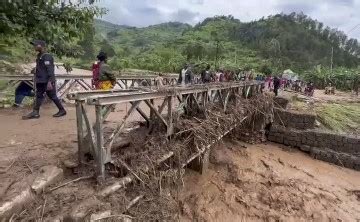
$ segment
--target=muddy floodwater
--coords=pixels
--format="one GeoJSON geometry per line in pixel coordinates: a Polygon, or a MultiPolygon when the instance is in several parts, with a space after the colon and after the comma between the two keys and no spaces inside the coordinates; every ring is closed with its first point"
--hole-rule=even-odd
{"type": "Polygon", "coordinates": [[[185,188],[181,194],[182,221],[360,221],[360,172],[343,168],[313,159],[307,155],[297,151],[274,144],[246,145],[235,142],[226,141],[214,148],[211,157],[212,164],[209,171],[200,178],[193,172],[189,172],[185,178],[185,188]]]}

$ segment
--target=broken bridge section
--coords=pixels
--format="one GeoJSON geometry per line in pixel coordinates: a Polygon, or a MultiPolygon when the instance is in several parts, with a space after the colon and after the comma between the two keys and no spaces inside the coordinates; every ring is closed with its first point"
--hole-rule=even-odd
{"type": "MultiPolygon", "coordinates": [[[[206,121],[210,124],[218,124],[213,126],[217,134],[213,136],[209,136],[209,141],[198,144],[193,144],[196,148],[187,158],[182,165],[182,168],[201,156],[199,163],[193,166],[201,171],[205,168],[208,153],[205,152],[215,143],[234,129],[237,125],[249,118],[248,113],[241,113],[237,114],[234,107],[251,106],[247,103],[239,104],[246,100],[261,93],[262,82],[252,81],[242,82],[215,83],[200,85],[191,85],[184,87],[166,87],[155,89],[144,88],[121,90],[80,92],[68,95],[69,99],[75,100],[77,116],[78,148],[78,159],[80,164],[85,163],[86,158],[86,154],[91,154],[95,161],[96,171],[98,178],[102,180],[106,177],[105,164],[115,162],[112,158],[112,151],[115,141],[124,130],[131,116],[136,112],[140,115],[150,132],[157,127],[164,129],[163,140],[168,140],[171,142],[175,135],[179,135],[179,129],[174,130],[184,116],[201,116],[200,122],[206,121]],[[125,115],[110,132],[105,132],[104,122],[117,104],[129,104],[130,106],[125,115]],[[89,110],[95,110],[95,122],[91,122],[89,110]],[[231,115],[222,120],[220,113],[231,113],[231,115]],[[213,113],[209,107],[217,108],[213,113]],[[88,106],[94,106],[94,109],[88,109],[88,106]],[[147,110],[143,110],[145,106],[147,110]]],[[[173,156],[174,152],[165,153],[157,162],[160,163],[173,156]]],[[[121,163],[125,168],[130,169],[125,163],[121,163]]]]}

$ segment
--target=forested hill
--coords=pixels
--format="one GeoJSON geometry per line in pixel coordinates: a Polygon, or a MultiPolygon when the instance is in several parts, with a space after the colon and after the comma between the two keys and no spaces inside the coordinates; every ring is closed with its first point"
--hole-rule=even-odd
{"type": "Polygon", "coordinates": [[[327,27],[322,23],[314,20],[303,14],[279,14],[248,23],[243,23],[231,16],[220,16],[208,18],[193,27],[189,25],[175,22],[167,23],[151,26],[145,28],[125,27],[97,21],[95,27],[97,34],[107,31],[106,35],[97,36],[101,39],[98,47],[102,48],[115,58],[110,61],[115,68],[136,68],[165,71],[176,71],[184,62],[216,64],[217,67],[231,68],[237,67],[258,69],[262,66],[267,65],[278,71],[290,68],[298,72],[312,69],[316,66],[330,67],[332,51],[333,48],[333,61],[334,67],[356,68],[360,63],[360,45],[356,39],[349,39],[343,32],[327,27]]]}

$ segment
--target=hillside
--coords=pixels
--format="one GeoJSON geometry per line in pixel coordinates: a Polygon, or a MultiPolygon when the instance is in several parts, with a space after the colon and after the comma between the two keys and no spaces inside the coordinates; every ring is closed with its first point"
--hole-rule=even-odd
{"type": "MultiPolygon", "coordinates": [[[[326,27],[322,23],[312,19],[303,14],[279,14],[248,23],[244,23],[231,16],[219,16],[207,19],[193,27],[189,25],[180,23],[168,23],[142,28],[119,27],[115,25],[107,32],[106,41],[103,40],[101,48],[110,50],[114,57],[111,62],[115,69],[127,68],[135,68],[165,71],[176,71],[184,62],[199,63],[207,63],[226,68],[253,68],[258,70],[265,65],[270,66],[275,72],[289,68],[301,73],[307,70],[313,70],[315,66],[330,67],[331,59],[331,49],[334,48],[333,57],[334,67],[356,68],[360,63],[360,47],[357,39],[348,39],[343,32],[326,27]]],[[[95,27],[99,30],[99,22],[95,22],[95,27]]]]}
{"type": "Polygon", "coordinates": [[[105,38],[107,37],[107,33],[111,32],[115,30],[118,30],[130,28],[129,26],[123,25],[118,25],[102,20],[98,19],[94,19],[94,22],[95,32],[99,34],[105,38]]]}

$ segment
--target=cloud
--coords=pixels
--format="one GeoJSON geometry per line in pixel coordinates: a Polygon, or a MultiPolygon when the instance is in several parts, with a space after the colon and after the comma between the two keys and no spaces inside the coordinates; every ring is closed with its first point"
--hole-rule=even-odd
{"type": "Polygon", "coordinates": [[[304,2],[297,2],[291,1],[293,2],[281,2],[281,3],[277,5],[277,7],[280,11],[285,13],[298,12],[302,12],[305,14],[307,14],[317,10],[317,6],[313,4],[311,4],[304,2]]]}
{"type": "MultiPolygon", "coordinates": [[[[103,0],[96,3],[100,6],[108,8],[109,12],[103,19],[114,23],[142,27],[170,21],[176,21],[188,23],[193,25],[206,18],[216,15],[228,15],[230,14],[244,22],[256,20],[260,18],[279,13],[303,12],[313,18],[324,23],[332,28],[337,28],[345,32],[350,30],[355,26],[360,23],[360,0],[250,0],[175,0],[103,0]]],[[[360,38],[360,28],[347,33],[352,37],[360,38]]]]}
{"type": "Polygon", "coordinates": [[[181,9],[175,12],[171,15],[171,21],[174,21],[186,23],[192,23],[196,22],[197,17],[201,14],[197,12],[193,12],[187,9],[181,9]]]}

